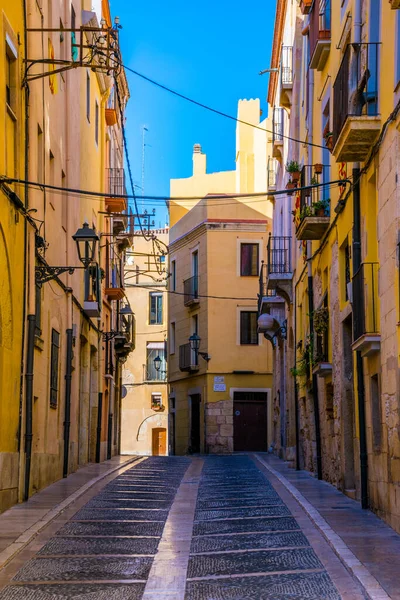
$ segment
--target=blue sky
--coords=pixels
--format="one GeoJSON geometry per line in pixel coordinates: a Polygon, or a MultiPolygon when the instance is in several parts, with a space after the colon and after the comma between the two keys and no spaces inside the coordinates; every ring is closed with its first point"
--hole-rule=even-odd
{"type": "MultiPolygon", "coordinates": [[[[120,39],[125,64],[155,80],[199,101],[236,116],[238,99],[259,97],[265,115],[268,75],[259,76],[258,71],[269,67],[276,0],[266,0],[259,4],[234,0],[206,0],[196,3],[179,0],[164,1],[158,0],[110,0],[112,15],[119,16],[122,27],[120,39]]],[[[233,169],[235,156],[235,123],[186,102],[138,78],[127,72],[131,95],[127,113],[127,126],[128,144],[135,182],[141,186],[142,158],[142,126],[149,128],[146,137],[145,194],[169,195],[169,179],[191,176],[192,150],[194,143],[200,143],[207,156],[209,172],[233,169]]],[[[164,207],[148,201],[145,207],[149,210],[156,206],[156,226],[164,225],[166,214],[164,207]]]]}

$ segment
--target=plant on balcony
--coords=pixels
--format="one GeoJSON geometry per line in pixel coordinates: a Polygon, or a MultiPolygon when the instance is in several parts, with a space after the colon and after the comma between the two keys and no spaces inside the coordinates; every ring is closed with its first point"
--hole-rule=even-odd
{"type": "Polygon", "coordinates": [[[300,218],[301,220],[307,217],[314,216],[314,212],[312,206],[305,205],[302,209],[300,214],[300,218]]]}
{"type": "Polygon", "coordinates": [[[295,161],[288,161],[286,165],[286,171],[290,174],[291,180],[291,181],[296,182],[299,180],[300,176],[300,172],[301,170],[299,164],[295,161]]]}
{"type": "Polygon", "coordinates": [[[329,131],[324,134],[324,139],[326,147],[331,151],[333,148],[333,133],[330,131],[329,131]]]}
{"type": "Polygon", "coordinates": [[[316,175],[322,174],[323,170],[323,164],[319,163],[316,163],[314,166],[314,171],[316,175]]]}
{"type": "Polygon", "coordinates": [[[307,336],[307,340],[304,349],[301,353],[299,358],[296,362],[296,367],[291,368],[290,371],[293,377],[298,377],[302,378],[304,377],[308,377],[310,373],[310,365],[312,361],[313,351],[313,345],[311,342],[311,338],[307,336]]]}
{"type": "Polygon", "coordinates": [[[313,320],[314,328],[315,332],[319,335],[323,335],[327,331],[329,322],[329,311],[327,307],[323,306],[314,311],[313,316],[313,320]]]}
{"type": "Polygon", "coordinates": [[[300,9],[303,15],[309,14],[310,13],[313,2],[313,0],[300,0],[300,9]]]}
{"type": "Polygon", "coordinates": [[[313,216],[326,216],[329,200],[320,200],[315,202],[314,202],[311,207],[313,212],[313,216]]]}

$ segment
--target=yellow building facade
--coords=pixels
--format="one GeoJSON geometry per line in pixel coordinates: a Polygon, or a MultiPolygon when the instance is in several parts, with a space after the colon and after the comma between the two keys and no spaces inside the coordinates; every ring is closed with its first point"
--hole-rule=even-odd
{"type": "MultiPolygon", "coordinates": [[[[258,274],[266,252],[267,234],[270,225],[271,205],[265,197],[258,198],[254,204],[249,197],[236,197],[234,195],[266,191],[267,134],[261,130],[239,124],[237,130],[236,169],[230,172],[206,173],[206,156],[196,144],[193,155],[193,175],[186,179],[171,180],[171,197],[180,199],[170,202],[169,288],[168,363],[169,403],[173,453],[225,453],[241,449],[267,449],[273,428],[271,388],[272,378],[271,352],[268,342],[257,332],[257,308],[258,274]],[[187,200],[194,196],[200,200],[187,200]]],[[[266,119],[260,124],[259,100],[239,101],[238,115],[241,120],[266,128],[266,119]]]]}
{"type": "Polygon", "coordinates": [[[11,289],[9,274],[1,280],[2,290],[0,366],[2,370],[0,408],[6,433],[1,435],[2,466],[1,509],[27,498],[32,494],[89,462],[103,460],[119,452],[121,365],[131,350],[132,318],[126,302],[123,277],[125,250],[130,244],[131,232],[124,181],[121,122],[129,92],[123,70],[113,82],[102,65],[102,54],[95,55],[91,64],[80,63],[79,44],[96,44],[96,35],[113,33],[108,1],[84,5],[49,2],[44,8],[33,2],[26,2],[26,15],[15,10],[10,22],[4,20],[5,57],[7,68],[5,115],[11,116],[14,130],[8,122],[2,175],[10,178],[3,187],[10,200],[8,207],[2,202],[1,228],[7,241],[12,235],[11,247],[2,246],[1,254],[9,265],[3,273],[13,272],[11,289]],[[96,239],[95,249],[86,262],[79,259],[76,236],[82,228],[96,239]],[[24,193],[20,211],[24,218],[12,217],[11,206],[17,206],[24,193]],[[63,60],[70,67],[58,73],[53,61],[63,60]],[[24,112],[22,82],[26,87],[29,104],[24,112]],[[26,38],[27,64],[22,64],[23,43],[26,38]]]}
{"type": "MultiPolygon", "coordinates": [[[[14,184],[0,183],[0,400],[0,512],[6,509],[18,500],[18,471],[20,440],[20,414],[22,390],[21,385],[21,369],[24,328],[24,302],[25,278],[24,261],[26,221],[26,200],[24,187],[17,190],[14,184]]],[[[0,152],[0,176],[25,179],[25,91],[22,87],[23,62],[25,55],[23,5],[2,2],[0,25],[1,53],[0,83],[2,91],[0,101],[1,106],[0,125],[2,142],[0,152]]]]}
{"type": "Polygon", "coordinates": [[[126,361],[123,372],[123,384],[127,392],[122,400],[121,425],[121,454],[156,455],[167,455],[169,442],[168,431],[167,355],[166,346],[168,315],[168,301],[166,292],[168,279],[166,254],[169,236],[168,228],[151,231],[151,235],[157,238],[159,245],[156,251],[152,241],[148,241],[138,233],[134,238],[133,244],[129,251],[125,270],[126,292],[129,303],[134,311],[136,325],[135,348],[126,361]]]}
{"type": "MultiPolygon", "coordinates": [[[[400,18],[395,2],[349,0],[339,3],[320,0],[313,3],[303,2],[297,7],[278,0],[271,67],[280,71],[271,75],[267,98],[274,112],[276,129],[273,150],[278,160],[276,189],[284,190],[290,180],[303,190],[277,196],[274,212],[274,243],[288,244],[290,261],[285,279],[278,273],[281,264],[267,273],[266,285],[287,293],[285,299],[289,330],[285,351],[292,358],[285,367],[278,355],[274,371],[283,371],[288,387],[293,386],[289,401],[299,426],[294,448],[284,448],[299,468],[311,470],[383,517],[396,529],[400,528],[400,506],[397,499],[399,448],[398,442],[399,364],[398,336],[399,302],[398,244],[399,239],[397,174],[399,53],[397,44],[400,18]],[[283,209],[291,227],[279,221],[278,214],[283,209]],[[289,161],[298,163],[297,173],[287,171],[289,161]]],[[[264,296],[263,305],[268,308],[268,298],[264,296]]]]}

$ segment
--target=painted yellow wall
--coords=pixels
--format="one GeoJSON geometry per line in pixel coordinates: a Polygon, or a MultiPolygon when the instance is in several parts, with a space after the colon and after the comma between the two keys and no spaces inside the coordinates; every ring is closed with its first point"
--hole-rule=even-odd
{"type": "MultiPolygon", "coordinates": [[[[21,374],[24,290],[24,241],[25,219],[8,197],[5,189],[0,189],[0,382],[0,513],[18,500],[18,462],[19,416],[21,396],[21,374]]],[[[24,138],[25,116],[24,92],[21,88],[21,74],[23,69],[24,47],[24,27],[22,3],[0,2],[0,53],[2,60],[0,71],[0,87],[2,91],[0,99],[0,129],[3,142],[0,146],[0,174],[24,179],[25,156],[24,151],[24,138]],[[11,106],[7,105],[5,93],[6,52],[11,53],[12,67],[14,75],[11,85],[11,106]],[[7,48],[6,43],[7,35],[11,45],[7,48]]],[[[10,190],[14,190],[22,203],[24,203],[24,187],[9,185],[10,190]]]]}
{"type": "MultiPolygon", "coordinates": [[[[163,343],[167,336],[168,326],[168,300],[165,292],[167,284],[166,275],[166,263],[161,263],[159,254],[157,259],[158,269],[153,254],[153,245],[138,234],[129,252],[126,268],[126,295],[135,314],[136,324],[136,342],[135,349],[128,358],[123,371],[123,384],[127,390],[127,394],[122,403],[121,453],[127,454],[152,455],[152,429],[157,428],[164,428],[168,430],[168,400],[166,374],[164,380],[159,382],[147,381],[144,371],[147,359],[147,344],[153,342],[163,343]],[[161,324],[149,324],[150,316],[149,297],[154,290],[163,293],[163,320],[161,324]],[[152,393],[161,393],[163,407],[161,411],[153,410],[151,405],[152,393]],[[140,274],[136,277],[135,273],[138,267],[140,274]],[[162,279],[161,283],[156,280],[162,279]]],[[[154,232],[159,240],[168,245],[168,229],[154,232]]],[[[167,453],[168,451],[168,435],[167,437],[167,453]]]]}

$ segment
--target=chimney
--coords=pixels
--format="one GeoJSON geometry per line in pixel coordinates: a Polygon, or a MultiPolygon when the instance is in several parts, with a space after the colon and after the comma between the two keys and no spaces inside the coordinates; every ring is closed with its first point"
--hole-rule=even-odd
{"type": "Polygon", "coordinates": [[[206,155],[202,153],[202,149],[200,144],[195,144],[193,148],[193,176],[206,174],[206,155]]]}

